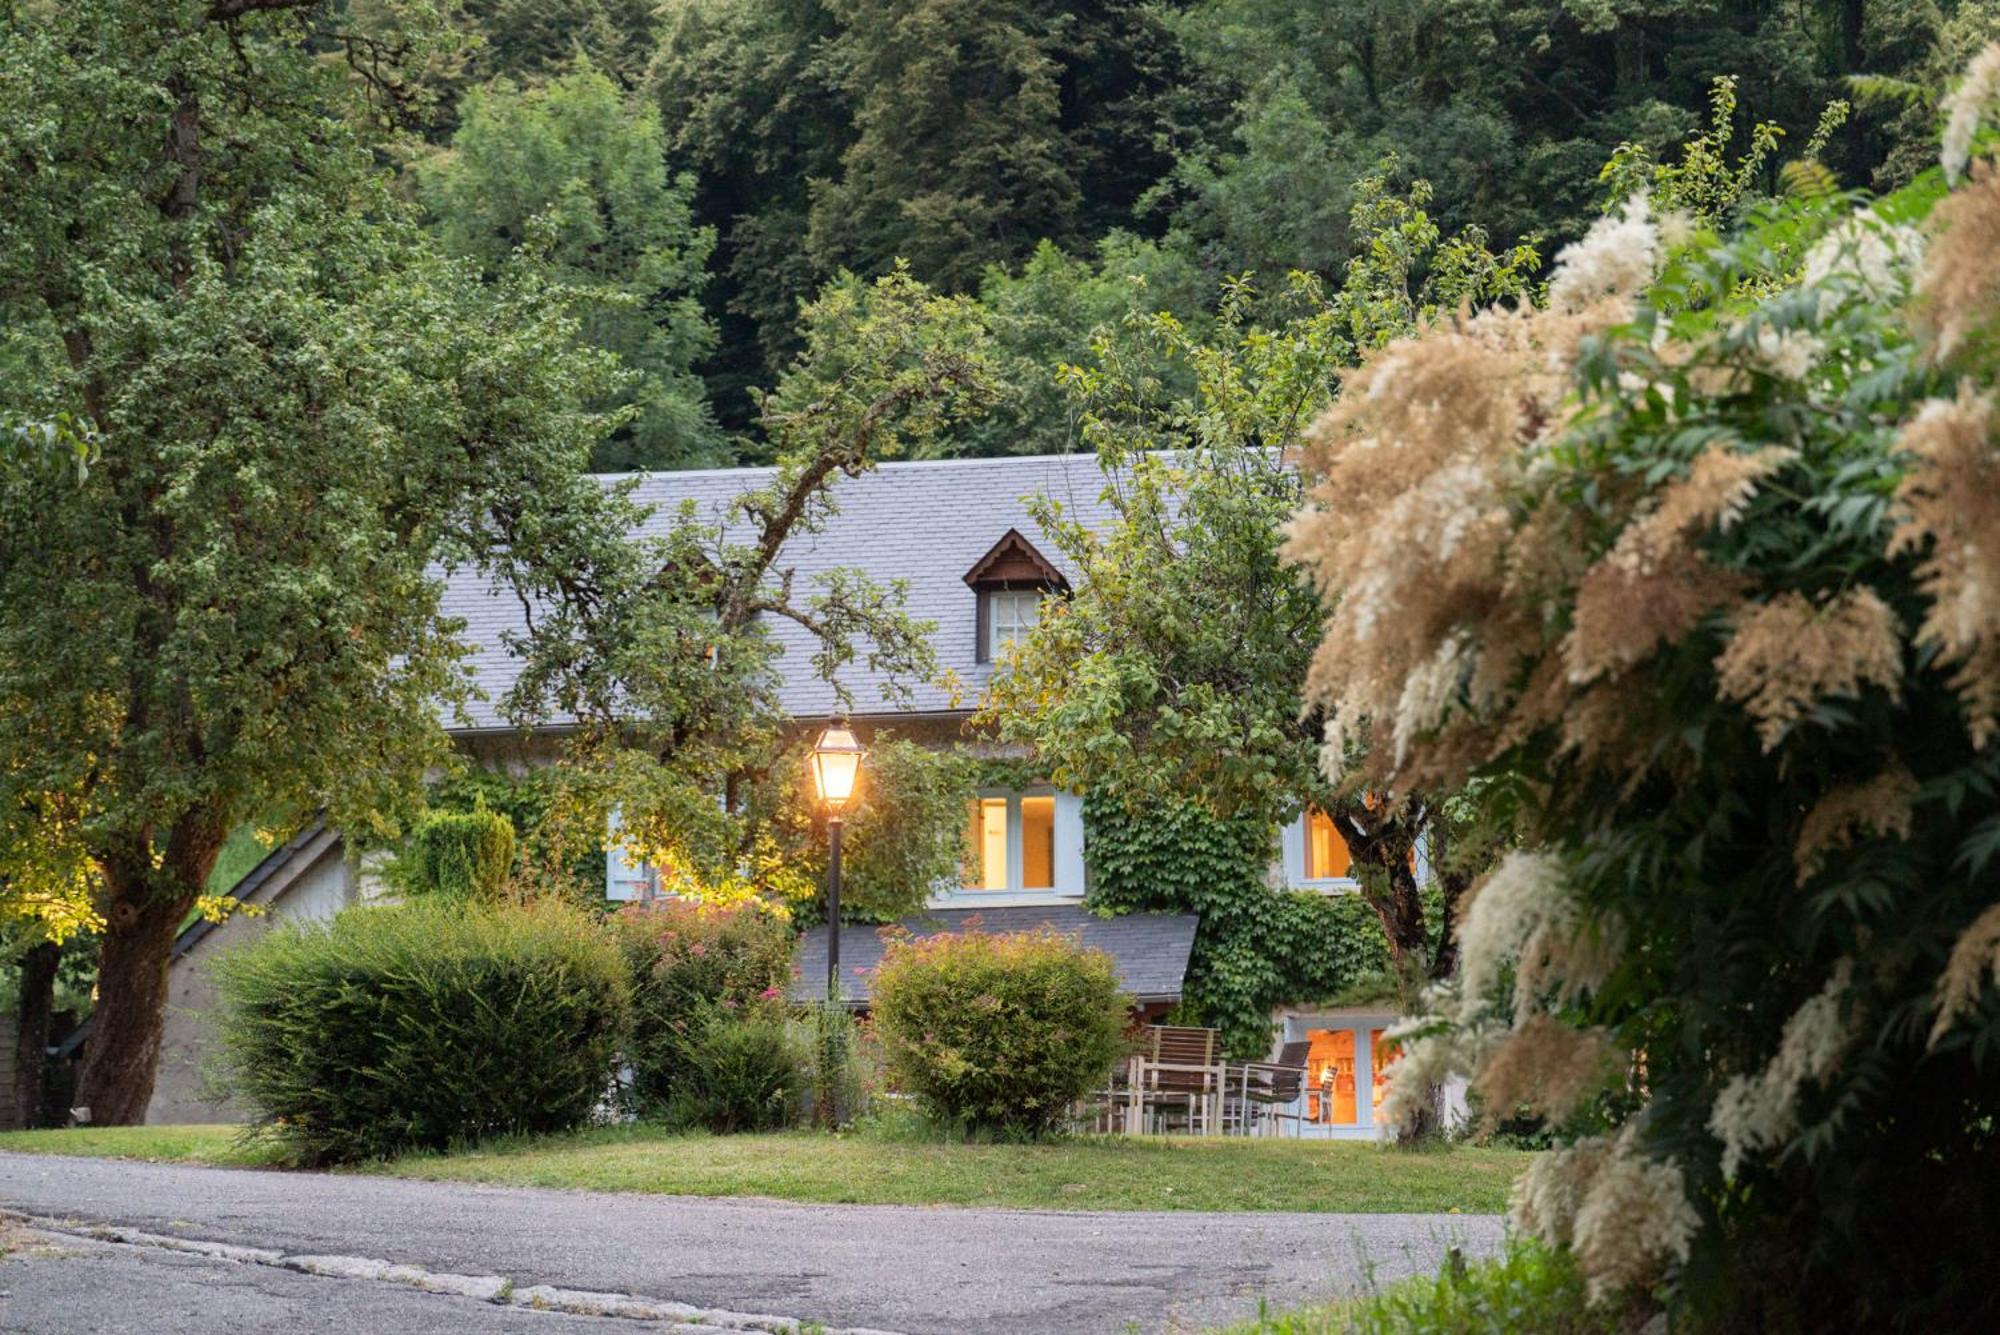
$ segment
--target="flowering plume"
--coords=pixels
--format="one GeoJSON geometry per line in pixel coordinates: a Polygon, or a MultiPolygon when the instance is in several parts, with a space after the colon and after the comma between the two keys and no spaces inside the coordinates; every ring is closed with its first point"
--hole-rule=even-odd
{"type": "Polygon", "coordinates": [[[1545,1014],[1536,1014],[1504,1037],[1484,1059],[1470,1088],[1481,1100],[1484,1126],[1489,1130],[1501,1118],[1523,1107],[1558,1124],[1603,1086],[1607,1074],[1614,1066],[1618,1053],[1601,1028],[1575,1029],[1545,1014]]]}
{"type": "Polygon", "coordinates": [[[1654,278],[1663,253],[1659,230],[1651,219],[1648,198],[1642,193],[1631,196],[1617,214],[1597,219],[1583,238],[1563,248],[1556,256],[1548,293],[1550,306],[1557,311],[1581,312],[1607,299],[1629,299],[1637,296],[1654,278]]]}
{"type": "Polygon", "coordinates": [[[1849,301],[1900,302],[1908,293],[1923,252],[1923,234],[1909,225],[1886,223],[1871,210],[1863,210],[1833,226],[1807,253],[1802,267],[1801,286],[1819,293],[1818,311],[1822,320],[1849,301]]]}
{"type": "Polygon", "coordinates": [[[1950,955],[1945,972],[1938,981],[1939,1013],[1928,1042],[1934,1047],[1962,1015],[1972,1010],[1980,994],[1985,977],[1990,974],[2000,982],[2000,902],[1982,912],[1961,934],[1950,955]]]}
{"type": "Polygon", "coordinates": [[[1912,461],[1897,494],[1907,517],[1890,545],[1890,552],[1926,551],[1917,573],[1931,604],[1918,633],[1941,647],[1945,661],[1959,665],[1953,683],[1965,705],[1976,744],[1983,745],[1993,736],[2000,711],[2000,448],[1996,448],[1994,402],[1966,384],[1955,398],[1929,400],[1904,430],[1898,443],[1912,461]]]}
{"type": "MultiPolygon", "coordinates": [[[[1342,397],[1308,432],[1304,463],[1311,478],[1307,507],[1290,526],[1285,556],[1313,576],[1332,612],[1309,675],[1308,696],[1328,705],[1330,770],[1342,761],[1342,739],[1367,730],[1389,744],[1371,749],[1368,761],[1379,779],[1414,757],[1413,744],[1437,730],[1465,690],[1502,691],[1520,657],[1541,650],[1538,623],[1522,616],[1499,636],[1487,622],[1509,579],[1506,557],[1514,523],[1510,503],[1533,467],[1535,452],[1562,419],[1571,366],[1583,338],[1626,313],[1617,302],[1570,315],[1495,309],[1437,325],[1376,352],[1347,380],[1342,397]],[[1454,638],[1474,626],[1482,632],[1470,639],[1454,638]]],[[[1450,785],[1452,768],[1482,758],[1471,748],[1448,763],[1433,749],[1421,769],[1395,775],[1395,787],[1450,785]]]]}
{"type": "Polygon", "coordinates": [[[1803,885],[1820,871],[1827,853],[1850,846],[1856,837],[1864,833],[1885,837],[1908,838],[1913,817],[1912,804],[1919,786],[1906,767],[1898,764],[1864,783],[1836,789],[1821,799],[1807,814],[1801,824],[1794,851],[1798,884],[1803,885]]]}
{"type": "Polygon", "coordinates": [[[1572,1248],[1585,1275],[1591,1301],[1656,1281],[1669,1261],[1686,1259],[1701,1223],[1687,1197],[1684,1173],[1674,1161],[1651,1158],[1639,1144],[1637,1119],[1614,1136],[1595,1136],[1538,1156],[1515,1186],[1511,1218],[1519,1230],[1548,1244],[1572,1248]]]}
{"type": "Polygon", "coordinates": [[[1384,1128],[1413,1128],[1430,1109],[1435,1089],[1449,1076],[1464,1068],[1464,1054],[1459,1035],[1441,1032],[1412,1035],[1408,1030],[1428,1028],[1437,1024],[1436,1017],[1426,1017],[1410,1026],[1397,1026],[1385,1036],[1396,1045],[1397,1055],[1387,1069],[1388,1087],[1376,1115],[1384,1128]]]}
{"type": "Polygon", "coordinates": [[[1970,64],[1961,82],[1944,100],[1942,106],[1947,122],[1942,141],[1940,159],[1948,181],[1954,184],[1964,175],[1978,127],[2000,90],[2000,42],[1985,48],[1970,64]]]}
{"type": "Polygon", "coordinates": [[[1969,183],[1945,198],[1933,211],[1928,224],[1933,237],[1918,282],[1918,314],[1932,341],[1939,361],[1950,361],[1991,333],[2000,292],[2000,276],[1991,260],[2000,247],[2000,172],[1989,158],[1976,165],[1969,183]]]}
{"type": "Polygon", "coordinates": [[[1619,945],[1612,930],[1585,920],[1559,860],[1546,853],[1516,851],[1509,854],[1470,896],[1459,921],[1461,995],[1456,1018],[1462,1023],[1474,1023],[1490,1003],[1511,967],[1514,979],[1508,1007],[1518,1025],[1542,1009],[1545,992],[1561,1005],[1600,985],[1616,960],[1619,945]]]}
{"type": "Polygon", "coordinates": [[[1817,701],[1831,695],[1857,695],[1865,684],[1878,685],[1893,695],[1899,692],[1902,672],[1902,638],[1894,612],[1873,590],[1863,587],[1844,591],[1816,608],[1797,592],[1788,592],[1739,612],[1731,638],[1715,663],[1721,697],[1742,703],[1759,723],[1759,734],[1767,751],[1777,744],[1789,725],[1805,715],[1817,701]]]}
{"type": "Polygon", "coordinates": [[[1806,1081],[1823,1083],[1837,1068],[1855,1033],[1842,1005],[1852,982],[1852,960],[1841,959],[1825,987],[1787,1019],[1777,1053],[1758,1074],[1733,1076],[1710,1109],[1709,1129],[1723,1144],[1722,1170],[1726,1178],[1734,1179],[1747,1153],[1780,1145],[1796,1128],[1798,1097],[1806,1081]]]}

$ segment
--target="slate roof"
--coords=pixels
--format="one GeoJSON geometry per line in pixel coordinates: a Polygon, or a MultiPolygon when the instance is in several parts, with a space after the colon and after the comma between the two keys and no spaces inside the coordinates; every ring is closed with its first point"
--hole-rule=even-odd
{"type": "MultiPolygon", "coordinates": [[[[899,925],[919,937],[966,931],[1009,933],[1048,927],[1079,937],[1084,946],[1103,950],[1114,958],[1123,988],[1139,1003],[1179,1001],[1199,918],[1191,914],[1133,913],[1105,919],[1076,905],[1045,907],[1003,907],[930,910],[902,921],[899,925]]],[[[871,978],[886,949],[881,928],[850,924],[843,927],[841,938],[842,997],[851,1004],[864,1005],[872,999],[871,978]]],[[[794,1001],[815,1002],[826,993],[827,929],[823,924],[808,931],[801,940],[795,977],[788,991],[794,1001]]]]}
{"type": "MultiPolygon", "coordinates": [[[[964,686],[957,702],[937,684],[917,683],[910,706],[886,704],[880,677],[858,662],[841,671],[856,717],[900,712],[947,713],[969,711],[992,669],[975,661],[976,600],[962,577],[1010,528],[1017,529],[1069,578],[1075,577],[1028,513],[1027,497],[1040,494],[1060,501],[1068,514],[1093,527],[1108,522],[1112,513],[1101,497],[1105,482],[1094,454],[1082,454],[890,463],[858,478],[839,477],[830,490],[838,511],[818,534],[799,534],[781,553],[780,566],[797,570],[796,590],[809,589],[814,576],[838,567],[857,567],[878,581],[905,580],[911,616],[936,623],[932,638],[941,669],[953,670],[964,686]]],[[[441,611],[466,620],[465,639],[476,648],[466,663],[487,698],[468,705],[468,721],[448,720],[455,730],[507,728],[498,704],[516,677],[517,664],[501,645],[504,632],[521,629],[522,618],[511,594],[494,588],[479,571],[461,571],[448,582],[441,611]]],[[[655,473],[640,477],[635,498],[653,509],[642,533],[664,533],[684,501],[692,499],[703,518],[720,519],[737,497],[769,480],[772,470],[760,468],[655,473]]],[[[835,711],[835,693],[810,672],[811,638],[798,627],[775,619],[770,629],[790,665],[780,699],[793,717],[820,718],[835,711]]]]}

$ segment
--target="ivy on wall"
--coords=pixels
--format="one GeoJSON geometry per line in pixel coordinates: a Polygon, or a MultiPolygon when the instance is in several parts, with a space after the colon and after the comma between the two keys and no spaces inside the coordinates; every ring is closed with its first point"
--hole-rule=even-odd
{"type": "Polygon", "coordinates": [[[1135,812],[1116,799],[1093,794],[1085,802],[1085,838],[1092,879],[1087,905],[1103,913],[1146,911],[1194,912],[1202,918],[1189,970],[1185,1006],[1190,1018],[1220,1028],[1231,1056],[1262,1057],[1270,1049],[1272,1009],[1281,1005],[1325,1000],[1387,976],[1390,953],[1377,915],[1359,896],[1276,890],[1265,879],[1277,853],[1277,830],[1263,823],[1225,820],[1196,804],[1155,804],[1135,812]]]}

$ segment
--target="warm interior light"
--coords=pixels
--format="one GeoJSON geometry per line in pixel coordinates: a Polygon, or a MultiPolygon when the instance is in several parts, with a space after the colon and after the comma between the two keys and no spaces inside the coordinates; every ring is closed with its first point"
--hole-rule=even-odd
{"type": "Polygon", "coordinates": [[[860,766],[865,750],[848,727],[835,723],[825,730],[812,751],[812,773],[820,800],[837,811],[846,805],[854,793],[860,766]]]}

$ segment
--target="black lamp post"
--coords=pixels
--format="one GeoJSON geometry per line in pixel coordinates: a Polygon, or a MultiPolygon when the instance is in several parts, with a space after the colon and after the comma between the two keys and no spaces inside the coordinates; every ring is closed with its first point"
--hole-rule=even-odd
{"type": "Polygon", "coordinates": [[[811,768],[818,796],[828,809],[829,851],[828,891],[828,947],[827,1004],[840,1005],[844,997],[839,972],[842,813],[854,793],[865,750],[845,723],[834,722],[825,729],[812,751],[811,768]]]}

